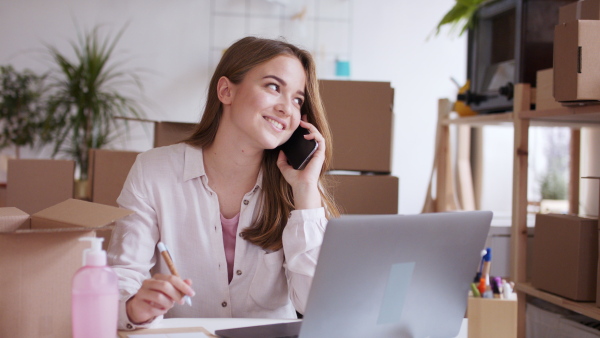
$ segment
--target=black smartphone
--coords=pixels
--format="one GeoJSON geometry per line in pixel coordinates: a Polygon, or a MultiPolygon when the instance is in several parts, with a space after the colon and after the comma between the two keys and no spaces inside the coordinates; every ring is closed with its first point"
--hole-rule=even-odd
{"type": "Polygon", "coordinates": [[[311,133],[308,130],[302,127],[298,127],[287,142],[278,147],[283,151],[287,158],[289,164],[296,170],[302,170],[306,165],[318,147],[318,143],[313,140],[308,140],[304,138],[304,135],[311,133]]]}

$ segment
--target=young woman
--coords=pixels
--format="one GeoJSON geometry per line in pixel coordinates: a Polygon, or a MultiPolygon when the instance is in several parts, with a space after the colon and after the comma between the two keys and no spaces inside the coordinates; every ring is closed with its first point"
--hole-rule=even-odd
{"type": "Polygon", "coordinates": [[[118,223],[113,233],[109,250],[109,263],[119,275],[121,298],[119,326],[122,330],[147,326],[164,315],[171,317],[221,317],[296,318],[296,310],[303,314],[327,220],[340,214],[327,190],[326,173],[331,159],[331,137],[319,93],[314,62],[309,53],[283,41],[247,37],[236,42],[225,52],[211,80],[204,114],[193,135],[183,143],[154,149],[139,155],[131,170],[118,201],[121,207],[133,210],[135,214],[118,223]],[[303,170],[295,170],[287,162],[286,156],[277,147],[287,141],[298,125],[311,131],[305,138],[318,142],[317,151],[303,170]],[[171,275],[156,248],[158,241],[166,244],[182,279],[171,275]],[[184,305],[184,295],[191,296],[192,306],[184,305]]]}

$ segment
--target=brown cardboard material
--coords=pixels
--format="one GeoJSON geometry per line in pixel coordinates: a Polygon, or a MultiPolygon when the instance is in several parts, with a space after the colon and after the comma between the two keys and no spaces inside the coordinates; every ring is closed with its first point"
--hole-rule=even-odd
{"type": "Polygon", "coordinates": [[[154,131],[154,147],[159,147],[166,146],[178,143],[182,141],[192,135],[195,128],[198,125],[194,123],[170,122],[155,122],[154,131]]]}
{"type": "Polygon", "coordinates": [[[393,90],[388,82],[342,81],[338,80],[320,80],[320,93],[327,115],[328,120],[333,136],[333,147],[332,170],[346,170],[366,172],[390,173],[392,164],[393,98],[393,90]]]}
{"type": "Polygon", "coordinates": [[[6,183],[0,183],[0,207],[4,207],[8,206],[6,204],[7,186],[6,183]]]}
{"type": "Polygon", "coordinates": [[[559,19],[558,23],[561,24],[573,21],[580,20],[600,20],[600,0],[586,0],[582,1],[577,1],[559,8],[559,19]]]}
{"type": "Polygon", "coordinates": [[[7,189],[6,204],[10,207],[16,207],[25,212],[31,214],[73,197],[74,183],[75,162],[71,160],[15,159],[8,160],[7,181],[7,189]]]}
{"type": "Polygon", "coordinates": [[[546,214],[537,214],[536,221],[532,262],[532,286],[577,301],[596,301],[596,295],[598,252],[598,221],[570,215],[546,214]]]}
{"type": "Polygon", "coordinates": [[[478,337],[494,338],[517,337],[517,299],[511,299],[475,298],[469,296],[467,305],[468,329],[468,337],[478,337]]]}
{"type": "Polygon", "coordinates": [[[386,175],[330,175],[333,182],[332,194],[336,202],[341,208],[343,214],[398,214],[399,179],[398,177],[386,175]]]}
{"type": "MultiPolygon", "coordinates": [[[[90,244],[77,241],[80,237],[95,236],[96,231],[103,231],[115,220],[132,213],[132,211],[71,199],[31,216],[33,229],[10,231],[0,230],[0,283],[6,292],[0,292],[0,303],[3,309],[11,309],[0,316],[0,337],[71,337],[71,280],[76,270],[81,267],[83,249],[88,248],[90,244]],[[64,220],[62,228],[46,228],[45,225],[56,226],[60,220],[64,220]]],[[[4,224],[5,218],[0,211],[0,224],[4,224]]]]}
{"type": "Polygon", "coordinates": [[[30,216],[26,213],[17,208],[13,207],[2,207],[0,210],[0,232],[9,232],[14,231],[18,229],[26,229],[30,228],[30,222],[29,220],[30,216]]]}
{"type": "Polygon", "coordinates": [[[551,69],[546,69],[537,71],[536,84],[537,82],[536,95],[536,110],[540,111],[545,110],[557,109],[562,108],[562,104],[560,102],[556,101],[553,95],[553,80],[554,72],[553,68],[549,68],[551,69]]]}
{"type": "Polygon", "coordinates": [[[600,20],[580,20],[563,23],[555,27],[554,53],[554,76],[553,91],[555,99],[560,102],[579,101],[595,101],[600,100],[600,20]]]}
{"type": "MultiPolygon", "coordinates": [[[[597,277],[596,296],[596,306],[600,308],[600,249],[599,251],[599,256],[597,270],[597,277]]],[[[600,176],[589,176],[587,177],[582,177],[585,179],[590,179],[599,180],[600,182],[600,176]]],[[[598,210],[600,213],[600,187],[599,190],[598,194],[599,198],[599,205],[598,210]]],[[[598,217],[598,228],[600,232],[600,214],[598,217]]],[[[599,242],[600,240],[600,234],[599,236],[599,242]]],[[[600,247],[600,242],[599,244],[599,249],[600,247]]]]}
{"type": "Polygon", "coordinates": [[[96,149],[90,152],[90,171],[88,175],[91,185],[91,201],[97,203],[114,206],[118,206],[116,200],[120,193],[129,172],[139,152],[108,150],[100,150],[96,149]]]}

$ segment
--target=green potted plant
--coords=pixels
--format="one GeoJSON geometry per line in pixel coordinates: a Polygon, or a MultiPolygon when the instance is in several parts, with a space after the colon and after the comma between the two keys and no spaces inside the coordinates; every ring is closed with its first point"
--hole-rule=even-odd
{"type": "Polygon", "coordinates": [[[79,33],[77,42],[71,42],[75,57],[72,61],[54,46],[47,46],[50,55],[56,67],[50,74],[50,94],[47,107],[46,131],[51,134],[54,142],[53,157],[60,153],[64,153],[75,160],[79,175],[80,191],[85,190],[87,185],[88,161],[89,150],[104,147],[122,131],[124,123],[122,119],[118,121],[114,117],[143,117],[139,106],[134,99],[124,94],[124,90],[133,86],[141,91],[142,87],[137,74],[131,71],[121,70],[122,63],[115,63],[113,54],[116,46],[124,31],[123,27],[115,37],[100,38],[99,27],[87,32],[79,33]]]}
{"type": "Polygon", "coordinates": [[[49,140],[42,137],[42,133],[45,117],[43,94],[44,94],[44,75],[40,76],[29,70],[25,70],[21,72],[17,71],[11,66],[0,66],[0,149],[4,149],[8,147],[15,146],[15,157],[20,159],[20,148],[26,146],[32,147],[37,145],[41,146],[49,140]]]}
{"type": "Polygon", "coordinates": [[[451,32],[460,27],[459,37],[468,29],[472,28],[475,23],[475,13],[483,4],[492,1],[490,0],[456,0],[455,4],[445,15],[438,24],[436,28],[436,35],[439,34],[441,27],[445,25],[451,25],[451,32]]]}

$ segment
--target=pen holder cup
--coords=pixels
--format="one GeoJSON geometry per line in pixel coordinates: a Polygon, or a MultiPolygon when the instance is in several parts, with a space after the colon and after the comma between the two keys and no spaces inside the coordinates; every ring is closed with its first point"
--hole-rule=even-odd
{"type": "Polygon", "coordinates": [[[479,298],[469,297],[467,310],[468,324],[468,338],[509,338],[517,336],[517,303],[516,299],[512,300],[485,298],[479,298]]]}

